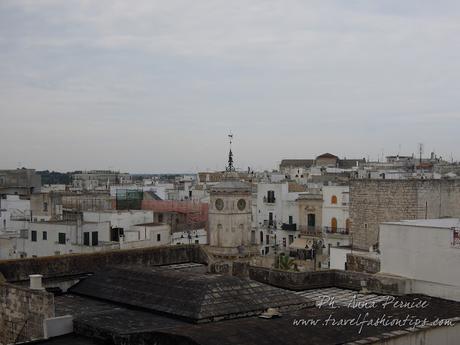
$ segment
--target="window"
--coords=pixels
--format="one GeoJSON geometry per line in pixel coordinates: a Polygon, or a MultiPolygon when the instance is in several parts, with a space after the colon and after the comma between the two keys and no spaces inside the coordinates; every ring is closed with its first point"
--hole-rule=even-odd
{"type": "Polygon", "coordinates": [[[158,216],[158,222],[161,223],[163,222],[163,215],[161,212],[158,216]]]}
{"type": "Polygon", "coordinates": [[[283,238],[282,243],[283,243],[283,247],[286,247],[286,238],[283,238]]]}
{"type": "Polygon", "coordinates": [[[262,231],[260,231],[260,242],[262,245],[264,241],[264,237],[262,236],[264,236],[262,231]]]}
{"type": "Polygon", "coordinates": [[[269,212],[269,226],[272,226],[273,224],[273,212],[269,212]]]}
{"type": "Polygon", "coordinates": [[[32,242],[36,242],[37,240],[37,231],[32,230],[31,233],[31,240],[32,242]]]}
{"type": "Polygon", "coordinates": [[[334,194],[331,198],[331,204],[337,204],[337,196],[335,195],[334,194]]]}
{"type": "Polygon", "coordinates": [[[64,233],[58,233],[58,243],[61,244],[66,244],[66,234],[64,233]]]}
{"type": "Polygon", "coordinates": [[[157,242],[161,241],[161,234],[157,234],[157,242]]]}
{"type": "Polygon", "coordinates": [[[289,224],[293,224],[293,216],[289,216],[289,224]]]}
{"type": "Polygon", "coordinates": [[[49,203],[45,202],[43,204],[43,212],[47,212],[48,210],[48,204],[49,203]]]}
{"type": "Polygon", "coordinates": [[[289,244],[292,244],[294,240],[294,236],[293,235],[289,235],[288,241],[289,239],[289,244]]]}
{"type": "Polygon", "coordinates": [[[269,236],[270,235],[266,235],[266,244],[269,244],[270,241],[269,236]]]}
{"type": "Polygon", "coordinates": [[[93,232],[91,233],[92,237],[92,246],[97,246],[98,244],[98,232],[93,232]]]}
{"type": "Polygon", "coordinates": [[[275,191],[267,191],[267,195],[268,196],[264,197],[264,202],[269,203],[274,203],[275,201],[275,191]]]}
{"type": "Polygon", "coordinates": [[[85,246],[89,246],[90,244],[90,237],[89,232],[84,232],[83,235],[83,243],[85,246]]]}
{"type": "Polygon", "coordinates": [[[195,240],[195,244],[199,244],[199,240],[195,240]]]}
{"type": "Polygon", "coordinates": [[[47,231],[43,231],[42,236],[42,240],[47,240],[47,231]]]}

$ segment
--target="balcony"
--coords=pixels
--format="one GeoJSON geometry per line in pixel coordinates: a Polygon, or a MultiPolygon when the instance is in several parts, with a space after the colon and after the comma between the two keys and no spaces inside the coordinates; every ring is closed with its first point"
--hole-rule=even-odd
{"type": "Polygon", "coordinates": [[[273,204],[275,203],[276,199],[275,197],[271,198],[267,198],[267,196],[265,196],[264,195],[263,200],[264,203],[273,204]]]}
{"type": "Polygon", "coordinates": [[[271,222],[268,220],[264,220],[264,221],[262,225],[263,228],[268,229],[275,229],[277,228],[276,223],[277,222],[271,221],[271,222]]]}
{"type": "Polygon", "coordinates": [[[314,236],[321,237],[322,235],[323,230],[322,228],[318,226],[314,226],[300,225],[298,228],[301,232],[302,235],[309,236],[314,236]]]}
{"type": "Polygon", "coordinates": [[[292,231],[296,231],[297,229],[297,224],[291,224],[283,223],[281,227],[282,230],[292,231]]]}
{"type": "Polygon", "coordinates": [[[329,227],[325,226],[327,227],[324,227],[324,232],[327,234],[336,234],[345,235],[349,235],[350,232],[349,229],[345,228],[329,227]]]}

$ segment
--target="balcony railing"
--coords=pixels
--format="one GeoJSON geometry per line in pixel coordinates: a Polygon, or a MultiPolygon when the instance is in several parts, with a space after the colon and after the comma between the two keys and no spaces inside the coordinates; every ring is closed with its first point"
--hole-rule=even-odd
{"type": "Polygon", "coordinates": [[[263,198],[263,202],[266,203],[272,204],[275,203],[276,199],[275,197],[271,198],[267,198],[265,195],[263,198]]]}
{"type": "Polygon", "coordinates": [[[322,227],[317,226],[313,226],[302,225],[298,226],[298,231],[299,229],[302,235],[311,236],[321,236],[323,231],[322,227]]]}
{"type": "Polygon", "coordinates": [[[324,226],[324,232],[328,234],[336,234],[349,235],[350,230],[346,228],[330,227],[326,226],[325,228],[324,226]]]}
{"type": "Polygon", "coordinates": [[[296,231],[297,229],[297,224],[291,224],[283,223],[281,227],[282,230],[292,231],[296,231]]]}
{"type": "Polygon", "coordinates": [[[262,225],[263,228],[270,229],[275,229],[277,228],[276,223],[275,221],[264,220],[264,221],[262,225]]]}

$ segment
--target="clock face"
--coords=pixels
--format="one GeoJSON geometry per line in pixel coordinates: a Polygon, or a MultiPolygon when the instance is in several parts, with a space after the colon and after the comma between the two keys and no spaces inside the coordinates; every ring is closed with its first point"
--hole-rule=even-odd
{"type": "Polygon", "coordinates": [[[215,206],[217,210],[222,210],[224,206],[224,203],[222,199],[217,199],[215,202],[215,206]]]}
{"type": "Polygon", "coordinates": [[[237,204],[238,209],[242,211],[243,210],[245,209],[246,205],[246,201],[244,199],[240,199],[237,204]]]}

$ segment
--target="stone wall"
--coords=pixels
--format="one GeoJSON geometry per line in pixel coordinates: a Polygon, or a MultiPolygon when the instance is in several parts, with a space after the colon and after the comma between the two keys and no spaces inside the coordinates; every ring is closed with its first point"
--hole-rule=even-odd
{"type": "Polygon", "coordinates": [[[334,287],[355,290],[361,290],[364,286],[371,292],[382,294],[403,295],[407,290],[410,283],[407,279],[377,274],[370,274],[362,272],[355,272],[336,270],[331,270],[311,272],[289,272],[251,266],[249,269],[249,276],[251,279],[278,287],[295,291],[299,291],[311,289],[334,287]]]}
{"type": "Polygon", "coordinates": [[[199,245],[178,245],[176,246],[171,246],[124,250],[119,250],[106,252],[87,254],[74,254],[46,257],[12,260],[4,260],[0,261],[0,271],[8,282],[14,282],[26,280],[30,274],[41,274],[46,278],[77,275],[87,273],[95,272],[111,265],[139,265],[154,266],[192,262],[207,264],[208,259],[206,254],[199,245]]]}
{"type": "Polygon", "coordinates": [[[0,345],[26,341],[43,338],[44,335],[43,322],[45,318],[54,317],[54,296],[44,291],[38,291],[20,287],[5,283],[0,283],[0,345]]]}
{"type": "Polygon", "coordinates": [[[351,180],[350,185],[350,217],[352,221],[352,240],[354,248],[365,250],[378,242],[379,224],[383,222],[396,221],[412,219],[437,218],[449,216],[454,217],[460,217],[460,180],[351,180]]]}
{"type": "Polygon", "coordinates": [[[243,260],[237,261],[227,260],[214,262],[209,265],[209,272],[213,274],[217,274],[230,275],[240,277],[249,277],[249,269],[250,265],[249,260],[243,260]]]}
{"type": "Polygon", "coordinates": [[[351,271],[360,272],[370,273],[372,274],[380,272],[380,260],[377,258],[373,258],[357,254],[353,254],[349,253],[347,256],[346,267],[347,265],[347,270],[351,271]]]}

